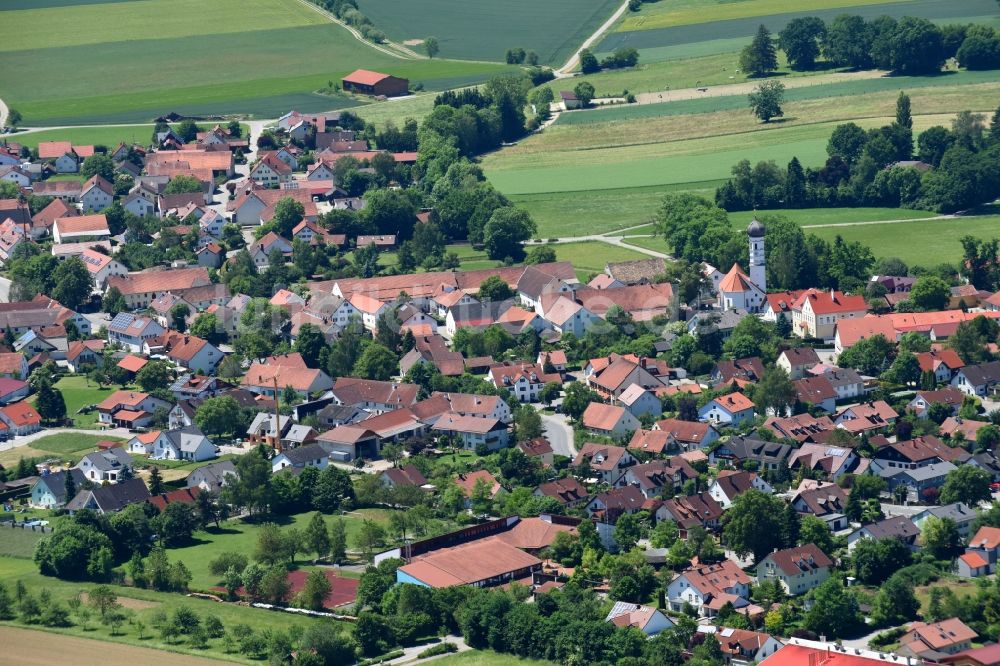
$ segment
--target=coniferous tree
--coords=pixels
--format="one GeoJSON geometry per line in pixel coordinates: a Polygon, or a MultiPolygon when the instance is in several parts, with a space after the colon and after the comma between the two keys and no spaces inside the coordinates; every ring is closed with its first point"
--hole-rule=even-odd
{"type": "Polygon", "coordinates": [[[760,25],[756,34],[751,44],[744,48],[740,57],[740,68],[749,75],[758,77],[779,69],[775,44],[770,32],[764,25],[760,25]]]}

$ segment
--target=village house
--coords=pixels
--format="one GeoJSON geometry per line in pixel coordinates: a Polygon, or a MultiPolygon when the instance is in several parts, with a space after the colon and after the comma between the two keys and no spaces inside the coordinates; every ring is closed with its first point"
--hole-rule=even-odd
{"type": "Polygon", "coordinates": [[[909,631],[899,639],[900,646],[897,650],[898,654],[915,657],[919,659],[927,658],[938,662],[940,655],[953,655],[970,648],[973,641],[978,639],[978,634],[958,618],[951,618],[934,623],[914,622],[909,625],[909,631]]]}
{"type": "Polygon", "coordinates": [[[846,295],[835,290],[825,291],[810,289],[803,292],[792,306],[792,316],[793,332],[801,337],[817,338],[825,340],[833,340],[838,322],[844,319],[854,319],[864,317],[868,307],[863,295],[846,295]]]}
{"type": "Polygon", "coordinates": [[[815,545],[810,543],[800,546],[776,551],[768,554],[756,564],[757,581],[771,579],[778,581],[789,596],[799,596],[815,588],[829,578],[833,568],[833,561],[815,545]]]}
{"type": "Polygon", "coordinates": [[[872,539],[877,540],[891,538],[898,539],[916,551],[916,541],[921,532],[907,516],[895,516],[863,525],[847,536],[848,552],[852,552],[857,546],[861,539],[872,539]]]}
{"type": "Polygon", "coordinates": [[[627,602],[616,602],[605,618],[605,622],[609,622],[618,628],[634,627],[650,638],[676,625],[674,622],[661,611],[653,607],[640,605],[627,602]]]}
{"type": "Polygon", "coordinates": [[[435,421],[431,431],[456,441],[466,450],[476,450],[483,446],[491,452],[505,447],[509,444],[510,434],[508,428],[504,422],[494,418],[488,418],[452,413],[447,413],[435,421]]]}
{"type": "Polygon", "coordinates": [[[698,410],[699,420],[715,424],[734,426],[738,426],[747,421],[753,420],[756,416],[754,403],[742,393],[734,392],[711,400],[698,410]]]}
{"type": "Polygon", "coordinates": [[[681,487],[685,481],[699,477],[697,473],[688,462],[678,457],[667,460],[655,460],[645,463],[637,464],[627,468],[619,480],[619,484],[638,487],[645,497],[653,499],[661,497],[664,492],[669,493],[681,487]]]}
{"type": "Polygon", "coordinates": [[[948,408],[951,416],[957,415],[962,406],[965,394],[951,387],[948,387],[936,390],[919,390],[907,405],[907,409],[913,412],[920,418],[929,418],[930,409],[932,405],[938,404],[948,408]]]}
{"type": "Polygon", "coordinates": [[[690,566],[678,573],[667,586],[666,597],[672,611],[681,612],[686,605],[694,608],[700,617],[715,617],[725,604],[731,603],[735,610],[739,611],[749,606],[750,587],[754,580],[735,563],[727,558],[718,563],[706,564],[693,560],[690,566]]]}
{"type": "Polygon", "coordinates": [[[272,473],[276,473],[284,469],[299,470],[308,467],[313,467],[319,470],[323,470],[329,465],[330,459],[329,453],[320,442],[310,444],[279,452],[271,461],[272,473]]]}
{"type": "Polygon", "coordinates": [[[674,522],[678,526],[680,538],[686,540],[689,532],[692,528],[699,527],[713,531],[717,529],[723,513],[723,507],[706,491],[693,495],[676,497],[665,501],[656,510],[655,514],[657,522],[667,520],[674,522]]]}
{"type": "Polygon", "coordinates": [[[878,400],[873,402],[863,403],[847,408],[835,416],[834,422],[837,427],[846,430],[851,434],[859,436],[864,433],[873,434],[886,431],[892,427],[899,415],[884,401],[878,400]]]}
{"type": "Polygon", "coordinates": [[[111,206],[114,199],[114,189],[113,185],[99,175],[95,175],[86,181],[82,188],[79,200],[84,213],[90,213],[103,210],[111,206]]]}
{"type": "Polygon", "coordinates": [[[65,508],[71,515],[77,511],[85,509],[104,515],[118,512],[132,504],[147,501],[151,496],[144,480],[137,478],[132,478],[110,485],[104,486],[98,485],[90,489],[83,489],[71,500],[67,504],[65,508]]]}
{"type": "Polygon", "coordinates": [[[849,526],[849,521],[844,513],[847,502],[847,495],[837,484],[823,482],[813,482],[809,484],[803,484],[802,489],[796,491],[792,497],[791,504],[798,513],[812,515],[824,521],[832,532],[836,532],[849,526]]]}
{"type": "Polygon", "coordinates": [[[859,460],[854,451],[848,448],[833,446],[825,444],[803,443],[800,447],[793,451],[788,460],[788,466],[793,472],[801,468],[806,468],[821,478],[832,480],[837,480],[846,473],[853,470],[855,465],[859,460]]]}
{"type": "Polygon", "coordinates": [[[490,368],[487,379],[494,387],[508,389],[521,403],[537,402],[540,390],[546,383],[555,382],[562,385],[562,377],[557,373],[546,374],[540,365],[521,362],[506,362],[490,368]]]}
{"type": "Polygon", "coordinates": [[[147,317],[124,313],[119,313],[107,327],[108,342],[123,347],[131,352],[142,353],[147,342],[163,334],[166,329],[154,320],[147,317]]]}
{"type": "Polygon", "coordinates": [[[141,272],[132,272],[124,277],[111,276],[107,280],[107,288],[115,287],[120,291],[130,309],[146,308],[159,296],[166,293],[184,294],[184,290],[196,287],[207,287],[212,285],[207,269],[203,267],[192,267],[167,270],[153,270],[141,272]]]}
{"type": "Polygon", "coordinates": [[[98,293],[102,293],[108,278],[112,276],[124,277],[128,274],[128,270],[126,266],[113,259],[108,255],[89,249],[85,249],[80,253],[79,258],[86,266],[90,274],[94,281],[95,288],[98,293]]]}
{"type": "Polygon", "coordinates": [[[623,440],[641,426],[638,419],[630,412],[622,406],[608,405],[597,402],[590,402],[581,417],[581,423],[588,432],[618,440],[623,440]]]}
{"type": "Polygon", "coordinates": [[[17,402],[0,407],[0,423],[4,427],[0,427],[0,439],[7,439],[11,437],[27,435],[41,430],[41,416],[26,400],[17,402]]]}
{"type": "Polygon", "coordinates": [[[617,484],[628,467],[636,464],[636,459],[623,447],[593,443],[585,443],[579,450],[573,462],[573,467],[578,468],[586,464],[590,472],[602,482],[613,486],[617,484]]]}
{"type": "Polygon", "coordinates": [[[280,397],[280,392],[288,388],[294,390],[298,396],[304,398],[333,388],[333,382],[327,374],[319,369],[309,368],[298,354],[289,354],[269,357],[263,361],[254,361],[241,381],[241,386],[251,392],[271,398],[280,397]]]}
{"type": "Polygon", "coordinates": [[[62,508],[73,497],[67,497],[67,475],[72,475],[73,485],[76,489],[82,489],[86,479],[82,470],[75,468],[53,472],[39,477],[32,487],[29,503],[33,508],[50,509],[62,508]]]}
{"type": "Polygon", "coordinates": [[[734,436],[719,446],[710,454],[709,459],[711,463],[715,464],[719,461],[726,461],[738,468],[742,468],[749,463],[754,465],[759,470],[776,470],[783,467],[787,467],[787,462],[793,448],[786,444],[759,439],[754,437],[734,436]]]}
{"type": "Polygon", "coordinates": [[[127,390],[119,390],[108,396],[96,406],[100,423],[117,427],[135,428],[145,426],[152,420],[154,412],[158,409],[169,409],[169,403],[147,393],[127,390]]]}
{"type": "Polygon", "coordinates": [[[712,443],[720,437],[719,433],[711,424],[677,419],[664,419],[656,422],[650,430],[669,433],[676,442],[681,451],[687,451],[707,448],[712,443]]]}
{"type": "Polygon", "coordinates": [[[957,371],[966,365],[952,348],[917,353],[916,356],[922,373],[933,372],[936,381],[942,383],[949,383],[957,371]]]}
{"type": "Polygon", "coordinates": [[[774,433],[777,437],[795,440],[797,443],[814,442],[820,443],[826,441],[835,428],[832,420],[827,416],[815,417],[807,413],[786,417],[770,417],[764,422],[764,427],[774,433]]]}
{"type": "Polygon", "coordinates": [[[379,476],[379,480],[383,486],[388,488],[409,487],[415,487],[420,488],[427,485],[427,480],[415,465],[408,464],[402,467],[392,467],[383,471],[379,476]]]}
{"type": "Polygon", "coordinates": [[[543,483],[534,490],[533,497],[548,497],[554,499],[562,505],[568,508],[574,508],[588,500],[588,490],[574,477],[570,476],[543,483]]]}
{"type": "Polygon", "coordinates": [[[966,365],[957,370],[951,380],[951,385],[963,393],[971,396],[984,397],[994,393],[998,384],[1000,384],[1000,361],[993,361],[977,365],[966,365]]]}
{"type": "Polygon", "coordinates": [[[76,173],[85,158],[94,155],[94,146],[74,146],[70,141],[43,141],[38,144],[37,149],[39,159],[51,163],[58,173],[76,173]]]}
{"type": "Polygon", "coordinates": [[[804,378],[810,369],[819,364],[820,360],[814,349],[810,347],[799,347],[785,350],[781,352],[776,361],[776,365],[784,370],[792,380],[796,380],[804,378]]]}
{"type": "Polygon", "coordinates": [[[105,215],[101,214],[92,214],[57,218],[53,225],[53,238],[56,243],[101,241],[110,239],[111,233],[105,215]]]}
{"type": "Polygon", "coordinates": [[[332,397],[338,405],[354,406],[376,415],[412,406],[417,402],[417,398],[420,387],[414,384],[388,381],[369,380],[347,377],[338,377],[331,390],[332,397]]]}
{"type": "MultiPolygon", "coordinates": [[[[150,445],[146,446],[148,456],[154,460],[184,460],[200,462],[213,459],[218,456],[218,449],[201,431],[197,426],[192,425],[183,428],[163,431],[159,432],[157,436],[150,445]]],[[[131,452],[133,440],[129,440],[129,447],[131,452]]]]}
{"type": "Polygon", "coordinates": [[[133,461],[130,455],[122,448],[117,447],[90,453],[82,457],[75,467],[82,472],[87,481],[97,484],[108,483],[112,484],[129,479],[133,474],[133,461]]]}
{"type": "Polygon", "coordinates": [[[752,489],[769,494],[774,492],[772,487],[760,476],[754,472],[730,470],[722,470],[709,486],[708,493],[723,509],[728,509],[733,503],[738,495],[752,489]]]}
{"type": "Polygon", "coordinates": [[[963,539],[968,539],[971,534],[971,529],[976,519],[977,514],[974,509],[961,502],[957,502],[939,506],[929,506],[910,517],[911,521],[921,530],[926,520],[931,517],[946,518],[955,523],[959,536],[963,539]]]}

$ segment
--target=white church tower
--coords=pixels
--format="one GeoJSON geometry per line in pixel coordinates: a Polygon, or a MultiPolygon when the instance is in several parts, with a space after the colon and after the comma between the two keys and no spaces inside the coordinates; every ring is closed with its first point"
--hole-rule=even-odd
{"type": "Polygon", "coordinates": [[[758,287],[760,291],[766,293],[765,244],[765,227],[755,217],[747,229],[749,244],[749,277],[752,283],[758,287]]]}

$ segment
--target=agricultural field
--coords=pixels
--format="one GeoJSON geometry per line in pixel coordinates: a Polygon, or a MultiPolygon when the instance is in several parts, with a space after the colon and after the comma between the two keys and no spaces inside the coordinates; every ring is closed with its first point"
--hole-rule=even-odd
{"type": "Polygon", "coordinates": [[[822,164],[826,157],[826,143],[835,125],[851,120],[867,128],[891,122],[899,89],[905,90],[913,101],[915,132],[936,124],[948,125],[956,111],[970,109],[986,113],[1000,91],[1000,73],[962,72],[935,77],[877,78],[790,89],[782,121],[762,125],[747,111],[745,95],[738,95],[567,113],[543,132],[484,158],[484,168],[492,183],[533,215],[542,238],[606,232],[649,222],[667,191],[691,191],[709,197],[739,159],[773,160],[784,165],[794,155],[807,167],[822,164]]]}
{"type": "MultiPolygon", "coordinates": [[[[441,57],[474,60],[503,61],[507,48],[518,47],[536,51],[542,64],[561,65],[589,35],[593,33],[621,4],[618,0],[513,0],[501,3],[484,0],[468,0],[461,5],[461,11],[455,11],[455,3],[450,0],[412,0],[402,3],[395,0],[359,0],[359,9],[393,40],[399,43],[433,36],[439,40],[441,57]]],[[[413,45],[414,50],[420,50],[419,45],[413,45]]]]}
{"type": "MultiPolygon", "coordinates": [[[[112,585],[120,603],[144,625],[142,638],[134,621],[122,625],[115,637],[96,617],[91,619],[86,628],[79,626],[56,629],[44,629],[47,635],[25,630],[24,635],[45,648],[41,659],[28,662],[34,664],[54,664],[53,652],[60,645],[76,645],[83,649],[91,642],[83,639],[92,639],[102,652],[100,657],[84,662],[66,656],[59,661],[66,663],[93,663],[204,664],[226,662],[251,663],[246,658],[227,652],[221,639],[212,639],[205,650],[196,650],[180,643],[166,643],[152,624],[153,614],[162,611],[169,614],[182,605],[202,616],[216,615],[227,628],[242,622],[258,632],[273,627],[278,623],[286,630],[292,626],[308,627],[317,620],[294,614],[276,615],[271,611],[189,597],[179,594],[112,585]]],[[[37,595],[46,588],[55,600],[64,603],[94,587],[94,583],[79,583],[41,576],[32,560],[0,556],[0,581],[10,589],[20,579],[30,593],[37,595]]],[[[11,643],[5,641],[15,630],[11,624],[0,622],[0,637],[6,650],[11,643]]]]}
{"type": "Polygon", "coordinates": [[[102,640],[65,635],[42,634],[38,631],[7,626],[0,626],[0,642],[8,653],[17,655],[18,663],[26,665],[39,665],[55,663],[101,663],[114,664],[139,663],[149,666],[208,666],[220,662],[192,655],[180,655],[143,647],[120,644],[110,644],[102,640]]]}
{"type": "Polygon", "coordinates": [[[4,67],[0,75],[0,95],[12,107],[22,111],[25,125],[141,123],[172,111],[189,115],[242,114],[265,118],[275,117],[293,107],[303,111],[320,111],[355,106],[358,100],[346,95],[316,94],[358,67],[387,71],[434,90],[479,82],[507,68],[500,64],[398,58],[374,49],[298,0],[219,0],[208,9],[196,0],[140,0],[126,3],[0,3],[0,15],[6,28],[18,38],[0,45],[4,67]],[[69,33],[57,40],[52,34],[52,26],[69,33]]]}
{"type": "Polygon", "coordinates": [[[687,56],[738,51],[762,24],[774,33],[778,32],[792,19],[803,16],[816,16],[828,22],[841,13],[851,13],[870,19],[885,15],[896,17],[913,16],[926,18],[939,23],[972,22],[991,22],[996,13],[995,3],[990,0],[964,0],[958,3],[946,0],[803,0],[794,3],[778,0],[753,0],[746,2],[726,2],[722,0],[688,0],[681,2],[662,2],[645,4],[639,13],[629,13],[594,51],[605,53],[624,46],[639,49],[642,61],[679,57],[690,47],[687,56]]]}

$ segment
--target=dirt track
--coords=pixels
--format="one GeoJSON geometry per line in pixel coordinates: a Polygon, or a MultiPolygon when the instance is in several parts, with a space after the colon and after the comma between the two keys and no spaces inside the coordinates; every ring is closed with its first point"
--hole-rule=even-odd
{"type": "Polygon", "coordinates": [[[232,663],[122,644],[10,627],[0,627],[0,662],[14,666],[50,666],[54,664],[72,664],[76,666],[133,666],[137,664],[144,666],[206,666],[232,663]]]}

